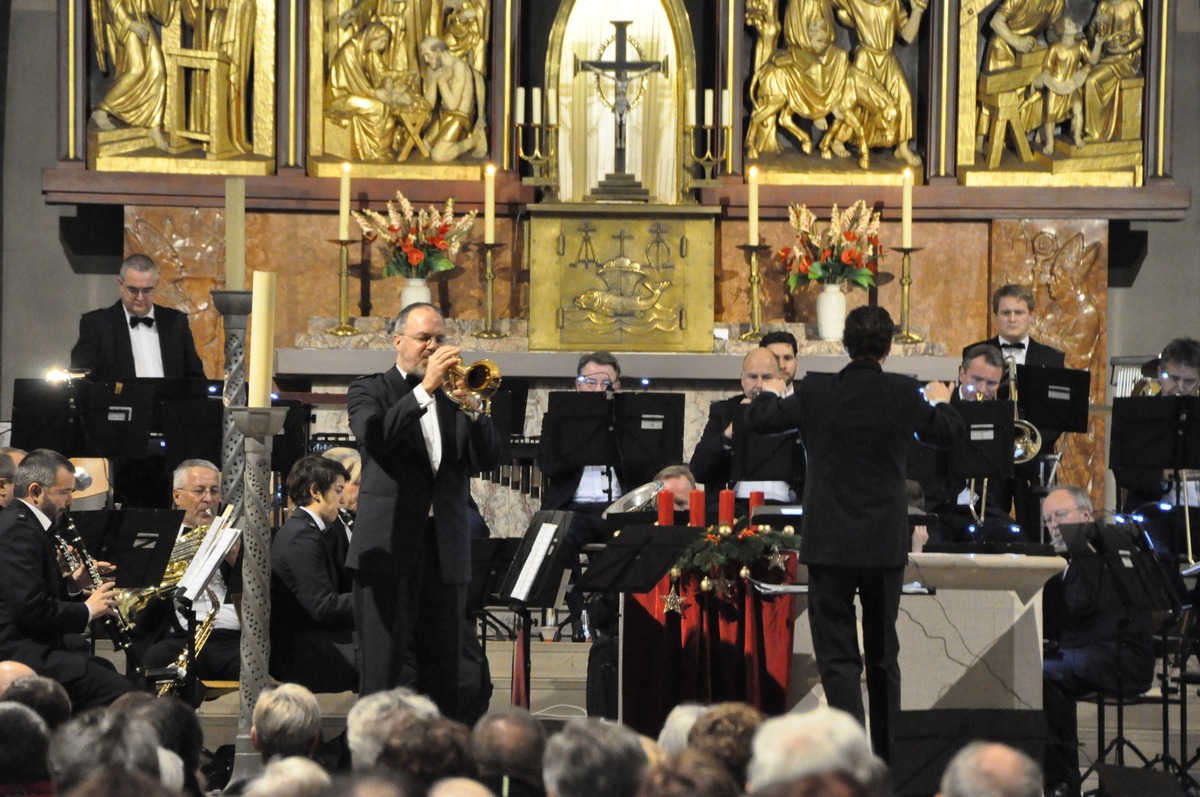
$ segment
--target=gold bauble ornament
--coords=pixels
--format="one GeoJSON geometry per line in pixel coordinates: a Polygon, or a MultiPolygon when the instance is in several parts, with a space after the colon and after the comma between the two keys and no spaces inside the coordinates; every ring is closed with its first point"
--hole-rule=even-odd
{"type": "Polygon", "coordinates": [[[762,524],[758,526],[759,532],[763,533],[767,533],[772,531],[772,527],[768,524],[762,524]]]}
{"type": "Polygon", "coordinates": [[[712,587],[712,583],[708,576],[705,576],[700,583],[700,589],[705,592],[711,591],[712,587]]]}
{"type": "Polygon", "coordinates": [[[743,566],[739,572],[740,577],[745,580],[750,578],[751,574],[750,568],[747,566],[743,566]]]}
{"type": "Polygon", "coordinates": [[[794,526],[790,525],[787,525],[783,527],[782,533],[786,535],[792,535],[796,532],[794,526]]]}
{"type": "Polygon", "coordinates": [[[681,570],[677,567],[673,567],[670,571],[670,577],[673,579],[678,579],[681,575],[681,570]]]}
{"type": "Polygon", "coordinates": [[[719,535],[723,537],[729,537],[732,533],[732,527],[728,525],[721,525],[718,530],[719,535]]]}

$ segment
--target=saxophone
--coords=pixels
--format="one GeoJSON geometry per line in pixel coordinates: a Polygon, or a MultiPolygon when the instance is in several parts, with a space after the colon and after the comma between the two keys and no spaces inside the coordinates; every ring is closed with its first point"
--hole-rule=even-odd
{"type": "Polygon", "coordinates": [[[178,688],[186,679],[191,657],[191,650],[198,657],[212,632],[220,606],[215,594],[210,588],[206,590],[211,606],[202,622],[196,627],[193,643],[190,649],[186,645],[173,663],[165,669],[171,673],[171,677],[158,683],[156,690],[157,696],[161,697],[175,694],[178,688]]]}
{"type": "MultiPolygon", "coordinates": [[[[82,566],[87,572],[93,589],[100,589],[104,584],[104,580],[99,572],[97,563],[87,550],[77,530],[72,518],[64,512],[62,518],[68,538],[55,533],[55,543],[72,574],[82,566]]],[[[104,618],[103,623],[117,646],[126,651],[132,643],[132,627],[118,604],[112,614],[104,618]]]]}

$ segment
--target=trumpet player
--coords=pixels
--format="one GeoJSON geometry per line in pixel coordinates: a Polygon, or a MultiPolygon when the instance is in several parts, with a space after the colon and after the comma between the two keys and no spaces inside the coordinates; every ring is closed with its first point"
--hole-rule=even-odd
{"type": "MultiPolygon", "coordinates": [[[[114,670],[110,663],[90,654],[89,646],[81,635],[91,621],[112,615],[117,604],[111,581],[88,591],[91,585],[83,568],[63,574],[54,539],[54,528],[71,505],[71,495],[75,486],[74,466],[58,452],[42,449],[28,453],[16,470],[14,490],[15,500],[0,515],[0,600],[0,660],[15,660],[62,684],[76,710],[106,705],[136,686],[114,670]]],[[[106,575],[114,569],[107,562],[96,562],[98,570],[106,575]]]]}
{"type": "MultiPolygon", "coordinates": [[[[499,438],[488,415],[463,411],[439,388],[460,360],[460,348],[448,344],[444,318],[434,305],[416,302],[402,309],[392,325],[396,367],[353,381],[347,395],[349,425],[359,445],[362,471],[357,514],[346,565],[354,570],[353,599],[355,624],[361,639],[361,695],[406,685],[432,697],[445,716],[457,717],[461,634],[470,569],[468,500],[471,473],[494,468],[499,456],[499,438]]],[[[453,392],[466,396],[461,380],[453,392]]]]}

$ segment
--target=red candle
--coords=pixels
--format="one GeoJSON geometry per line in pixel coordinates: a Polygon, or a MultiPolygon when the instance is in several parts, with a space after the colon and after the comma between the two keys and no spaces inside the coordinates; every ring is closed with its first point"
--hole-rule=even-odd
{"type": "Polygon", "coordinates": [[[732,525],[734,521],[734,506],[735,496],[733,491],[728,489],[722,489],[719,495],[719,508],[718,523],[723,524],[732,525]]]}
{"type": "Polygon", "coordinates": [[[689,499],[689,503],[690,515],[689,522],[691,526],[698,527],[705,527],[705,494],[703,490],[699,489],[694,489],[690,492],[689,499]]]}
{"type": "Polygon", "coordinates": [[[658,525],[665,526],[674,526],[674,496],[671,490],[667,489],[661,489],[658,494],[658,525]]]}
{"type": "Polygon", "coordinates": [[[749,495],[749,503],[748,522],[753,526],[753,521],[754,509],[764,503],[765,495],[763,491],[751,491],[749,495]]]}

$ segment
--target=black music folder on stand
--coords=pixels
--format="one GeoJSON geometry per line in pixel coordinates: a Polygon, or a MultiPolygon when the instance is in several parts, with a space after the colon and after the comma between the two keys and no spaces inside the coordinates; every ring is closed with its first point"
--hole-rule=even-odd
{"type": "Polygon", "coordinates": [[[683,552],[704,533],[704,529],[697,527],[670,527],[651,525],[625,526],[608,542],[604,551],[596,558],[580,580],[578,587],[583,592],[620,592],[643,593],[651,590],[679,559],[683,552]]]}
{"type": "Polygon", "coordinates": [[[521,540],[497,594],[499,598],[509,604],[529,608],[552,608],[560,604],[568,573],[561,562],[560,549],[564,535],[570,524],[573,513],[564,511],[539,511],[535,515],[521,540]]]}
{"type": "Polygon", "coordinates": [[[91,511],[72,513],[71,517],[82,540],[95,559],[112,563],[118,568],[113,574],[116,588],[134,588],[155,587],[160,586],[185,513],[181,510],[151,509],[130,509],[118,510],[102,509],[91,511]]]}
{"type": "Polygon", "coordinates": [[[1014,425],[1013,403],[1009,401],[980,401],[959,403],[956,407],[963,418],[967,432],[965,437],[950,447],[947,462],[947,475],[952,478],[971,479],[1007,479],[1013,476],[1014,468],[1013,447],[1014,425]]]}
{"type": "Polygon", "coordinates": [[[1172,469],[1176,470],[1200,468],[1200,397],[1152,396],[1118,398],[1114,400],[1110,455],[1110,468],[1172,469]]]}
{"type": "Polygon", "coordinates": [[[522,543],[521,538],[476,538],[471,540],[471,579],[467,587],[466,604],[468,616],[477,616],[481,623],[482,645],[486,651],[486,629],[489,624],[510,638],[513,632],[486,610],[490,606],[508,606],[500,596],[505,577],[518,553],[522,543]]]}
{"type": "Polygon", "coordinates": [[[1067,432],[1086,432],[1088,425],[1088,411],[1091,375],[1085,370],[1040,366],[1029,366],[1019,365],[1017,369],[1018,393],[1018,407],[1021,417],[1040,429],[1049,429],[1067,432]]]}
{"type": "Polygon", "coordinates": [[[684,396],[676,393],[604,393],[552,392],[549,396],[548,412],[544,420],[543,439],[550,438],[555,446],[549,453],[551,460],[560,467],[581,467],[595,465],[617,465],[655,473],[660,467],[682,461],[683,416],[684,396]],[[553,431],[548,432],[545,425],[553,425],[553,431]]]}

